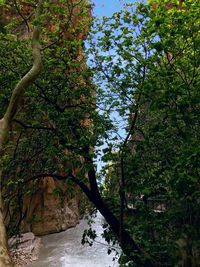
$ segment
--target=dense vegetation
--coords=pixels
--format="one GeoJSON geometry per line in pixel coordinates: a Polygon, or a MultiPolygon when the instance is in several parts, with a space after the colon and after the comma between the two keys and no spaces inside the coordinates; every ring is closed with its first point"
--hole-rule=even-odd
{"type": "MultiPolygon", "coordinates": [[[[170,1],[172,5],[167,4],[169,1],[157,1],[156,5],[151,6],[139,4],[136,10],[131,6],[119,13],[115,13],[112,18],[104,18],[103,22],[97,25],[97,32],[101,32],[96,43],[93,41],[92,50],[95,50],[94,68],[104,81],[103,100],[107,104],[102,106],[110,110],[112,115],[119,112],[118,124],[123,125],[119,120],[125,121],[126,129],[124,141],[118,140],[116,149],[116,141],[111,141],[109,146],[104,150],[108,164],[106,170],[107,177],[104,193],[112,208],[122,217],[124,212],[124,225],[135,238],[138,245],[158,263],[162,266],[199,266],[199,260],[199,175],[199,115],[200,109],[199,102],[200,98],[199,89],[199,16],[197,12],[199,5],[198,1],[185,1],[184,5],[177,1],[170,1]],[[130,206],[136,208],[131,210],[130,206]]],[[[112,134],[113,140],[117,137],[112,134]]]]}
{"type": "MultiPolygon", "coordinates": [[[[7,22],[0,18],[0,47],[0,113],[2,118],[0,127],[1,187],[5,204],[10,204],[37,187],[37,181],[47,175],[79,186],[88,198],[106,219],[109,227],[105,231],[105,238],[111,244],[117,240],[121,246],[123,253],[120,260],[122,266],[199,266],[200,235],[199,231],[200,215],[199,161],[200,157],[199,134],[200,93],[199,88],[200,38],[199,27],[200,19],[198,0],[188,1],[152,1],[148,4],[128,5],[120,12],[116,13],[110,18],[104,18],[100,21],[94,21],[83,58],[82,53],[84,42],[82,37],[88,29],[88,19],[73,28],[73,11],[78,6],[70,1],[59,1],[50,6],[47,1],[25,1],[31,6],[36,20],[26,21],[25,25],[33,28],[32,45],[30,35],[22,39],[23,32],[19,26],[26,19],[21,15],[21,22],[14,20],[7,22]],[[107,162],[103,175],[104,184],[98,184],[95,161],[103,143],[107,144],[103,151],[102,161],[107,162]],[[29,74],[32,69],[32,55],[33,51],[37,71],[31,78],[29,74]],[[47,24],[47,19],[57,23],[57,28],[47,24]],[[63,9],[63,4],[68,4],[68,12],[63,9]],[[90,69],[85,63],[87,56],[90,69]]],[[[6,247],[5,230],[2,217],[2,205],[0,202],[0,266],[11,266],[6,247]]],[[[83,0],[78,12],[80,17],[88,17],[88,5],[83,0]]],[[[13,225],[13,229],[19,230],[21,216],[13,225]]],[[[4,3],[0,8],[8,11],[10,6],[4,3]]],[[[19,15],[21,6],[15,5],[19,15]]]]}

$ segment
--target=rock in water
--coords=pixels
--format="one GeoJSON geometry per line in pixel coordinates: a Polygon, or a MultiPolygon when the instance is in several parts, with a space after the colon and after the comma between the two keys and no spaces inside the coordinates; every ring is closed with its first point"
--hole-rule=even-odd
{"type": "Polygon", "coordinates": [[[41,240],[40,238],[35,236],[32,232],[22,234],[20,237],[13,237],[8,240],[8,244],[10,248],[10,252],[13,259],[13,260],[17,266],[23,266],[29,263],[30,263],[38,258],[39,251],[41,246],[41,240]]]}

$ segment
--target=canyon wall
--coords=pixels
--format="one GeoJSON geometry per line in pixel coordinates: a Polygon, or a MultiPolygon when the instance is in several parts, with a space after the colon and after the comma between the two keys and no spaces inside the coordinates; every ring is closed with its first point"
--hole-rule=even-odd
{"type": "MultiPolygon", "coordinates": [[[[9,202],[5,204],[5,220],[8,230],[13,227],[13,221],[19,220],[21,226],[21,230],[25,232],[32,232],[37,235],[42,235],[62,231],[74,226],[79,222],[80,213],[79,212],[79,208],[82,197],[80,191],[76,187],[71,194],[69,188],[65,181],[58,181],[50,177],[46,177],[33,183],[34,190],[28,190],[21,198],[21,208],[20,212],[13,202],[9,202]]],[[[57,0],[52,2],[54,5],[58,4],[67,10],[61,14],[54,12],[53,16],[54,20],[49,19],[46,23],[45,27],[45,31],[49,33],[55,33],[59,37],[58,41],[61,48],[65,45],[63,40],[78,40],[76,41],[84,40],[87,34],[88,28],[88,22],[90,19],[90,11],[80,12],[81,9],[83,9],[86,2],[85,0],[81,1],[71,0],[65,3],[62,1],[57,0]],[[66,24],[62,22],[66,20],[66,24]]],[[[31,34],[31,29],[27,26],[32,19],[32,14],[35,7],[30,1],[20,1],[7,2],[8,4],[4,9],[1,15],[1,19],[5,25],[10,23],[15,18],[18,23],[12,27],[13,33],[17,33],[19,39],[27,39],[31,34]]],[[[74,61],[82,61],[80,68],[85,68],[81,44],[75,48],[76,52],[72,56],[74,61]]],[[[48,42],[48,34],[43,34],[44,40],[48,42]]],[[[66,71],[66,76],[72,69],[68,68],[66,71]]],[[[65,52],[70,56],[70,50],[65,52]]],[[[80,83],[82,82],[80,76],[80,83]]],[[[31,184],[29,186],[31,189],[31,184]]]]}

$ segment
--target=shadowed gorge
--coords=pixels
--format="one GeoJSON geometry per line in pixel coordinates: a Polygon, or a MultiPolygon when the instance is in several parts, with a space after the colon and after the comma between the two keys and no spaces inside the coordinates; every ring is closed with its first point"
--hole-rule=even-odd
{"type": "MultiPolygon", "coordinates": [[[[96,14],[94,4],[98,5],[100,1],[72,0],[0,0],[0,183],[0,267],[10,267],[17,263],[22,266],[37,260],[32,265],[42,264],[60,266],[92,264],[98,259],[117,250],[117,264],[121,267],[198,267],[200,263],[199,226],[200,221],[199,138],[200,95],[199,91],[200,77],[200,31],[199,0],[178,1],[174,0],[155,0],[144,2],[124,1],[123,8],[121,2],[110,0],[104,7],[105,14],[96,14]],[[97,256],[95,250],[89,249],[93,242],[95,249],[98,227],[91,225],[92,215],[97,212],[98,216],[95,220],[103,225],[102,237],[105,241],[106,251],[99,245],[97,256]],[[83,254],[79,256],[79,244],[79,230],[82,234],[83,254]],[[82,216],[87,214],[89,227],[84,232],[82,216]],[[99,221],[99,213],[105,218],[99,221]],[[52,234],[52,236],[40,237],[37,236],[52,234]],[[110,17],[105,16],[110,9],[110,17]],[[40,249],[42,239],[44,247],[40,249]]],[[[98,266],[110,265],[110,258],[105,256],[105,261],[98,266]]]]}

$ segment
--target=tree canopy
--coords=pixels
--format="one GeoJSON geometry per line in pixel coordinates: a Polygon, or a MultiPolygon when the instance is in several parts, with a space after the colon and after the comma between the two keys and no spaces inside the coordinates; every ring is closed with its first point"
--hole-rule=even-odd
{"type": "Polygon", "coordinates": [[[118,120],[122,119],[125,124],[126,135],[118,138],[118,157],[113,149],[113,141],[107,150],[109,163],[106,170],[107,176],[105,194],[113,208],[119,205],[121,195],[125,215],[124,224],[140,245],[147,252],[162,266],[198,266],[199,262],[199,160],[199,93],[199,26],[198,1],[186,1],[182,4],[177,1],[156,1],[157,5],[146,5],[140,4],[135,8],[128,5],[122,12],[116,13],[110,18],[104,18],[102,22],[97,24],[97,33],[101,32],[95,42],[92,38],[92,50],[95,50],[93,62],[100,87],[103,79],[104,84],[100,91],[103,96],[103,107],[110,111],[112,116],[113,112],[118,112],[118,120]],[[132,204],[136,209],[136,214],[126,214],[132,204]],[[119,193],[113,194],[113,186],[118,187],[119,193]]]}
{"type": "MultiPolygon", "coordinates": [[[[90,7],[86,1],[56,1],[51,7],[47,1],[27,1],[29,13],[22,5],[3,4],[5,13],[15,10],[18,20],[1,17],[0,32],[0,89],[0,105],[1,123],[7,121],[6,127],[2,123],[0,135],[1,177],[2,181],[1,186],[5,205],[15,202],[17,195],[22,196],[37,188],[37,181],[47,176],[79,186],[88,198],[107,220],[108,226],[105,230],[105,237],[108,242],[119,242],[122,249],[121,266],[199,266],[199,225],[200,221],[199,206],[200,197],[199,184],[199,161],[200,157],[199,132],[200,95],[199,90],[200,73],[199,66],[200,43],[198,1],[151,1],[147,4],[126,5],[122,11],[115,13],[110,18],[104,17],[101,21],[91,20],[88,15],[90,7]],[[96,161],[102,147],[104,143],[102,160],[105,164],[102,181],[96,171],[96,161]],[[32,61],[36,55],[39,66],[34,77],[30,77],[30,70],[35,67],[32,61]],[[16,98],[15,93],[22,83],[22,89],[16,98]],[[41,3],[44,11],[37,13],[41,3]],[[83,42],[87,35],[88,41],[86,46],[83,42]],[[27,83],[23,84],[24,78],[28,78],[27,83]],[[36,18],[32,20],[32,11],[36,18]]],[[[0,228],[3,234],[0,240],[0,251],[6,252],[6,241],[1,213],[0,228]]],[[[20,220],[14,223],[14,229],[20,226],[20,220]]],[[[5,259],[0,257],[0,266],[5,259]]],[[[9,263],[3,266],[13,266],[9,263]]]]}

